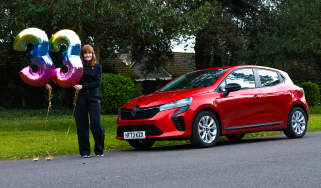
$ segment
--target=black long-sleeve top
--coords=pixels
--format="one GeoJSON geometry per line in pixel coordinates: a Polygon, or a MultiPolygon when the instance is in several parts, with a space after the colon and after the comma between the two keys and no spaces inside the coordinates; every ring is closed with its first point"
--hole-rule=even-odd
{"type": "Polygon", "coordinates": [[[94,67],[90,66],[84,65],[84,70],[83,75],[79,83],[78,84],[82,85],[82,90],[81,88],[80,93],[87,91],[88,92],[93,96],[97,96],[99,99],[98,89],[97,89],[101,83],[102,77],[102,68],[100,64],[96,64],[94,67]]]}

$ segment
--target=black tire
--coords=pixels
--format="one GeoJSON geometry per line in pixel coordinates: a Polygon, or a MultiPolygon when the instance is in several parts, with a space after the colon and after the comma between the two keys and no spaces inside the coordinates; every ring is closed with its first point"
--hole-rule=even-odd
{"type": "Polygon", "coordinates": [[[147,140],[128,140],[128,143],[133,147],[138,150],[147,150],[151,148],[155,142],[155,140],[145,139],[147,140]]]}
{"type": "Polygon", "coordinates": [[[193,146],[198,147],[210,147],[215,145],[217,141],[220,134],[220,126],[219,122],[217,118],[212,112],[208,111],[200,111],[196,116],[193,123],[192,132],[191,142],[193,146]],[[213,119],[213,127],[211,127],[211,123],[213,119]]]}
{"type": "Polygon", "coordinates": [[[227,138],[231,141],[236,142],[241,140],[245,135],[245,133],[240,133],[242,134],[236,134],[226,135],[227,138]]]}
{"type": "Polygon", "coordinates": [[[308,123],[307,116],[306,112],[300,107],[295,107],[293,108],[292,108],[289,114],[287,123],[287,127],[284,131],[285,135],[289,138],[301,138],[306,134],[307,128],[308,123]]]}

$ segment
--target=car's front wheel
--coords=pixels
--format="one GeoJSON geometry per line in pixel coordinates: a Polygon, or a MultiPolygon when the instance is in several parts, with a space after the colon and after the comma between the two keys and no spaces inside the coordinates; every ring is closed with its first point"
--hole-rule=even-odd
{"type": "Polygon", "coordinates": [[[307,116],[304,110],[300,107],[293,107],[288,117],[287,127],[284,131],[285,135],[289,138],[300,138],[304,136],[306,132],[307,128],[307,116]]]}
{"type": "Polygon", "coordinates": [[[128,140],[128,143],[133,147],[136,149],[141,150],[146,150],[151,148],[155,142],[156,141],[147,139],[145,140],[128,140]]]}
{"type": "Polygon", "coordinates": [[[194,120],[192,129],[192,136],[191,141],[194,146],[199,147],[210,147],[215,145],[218,139],[220,132],[220,126],[216,116],[211,112],[209,111],[200,111],[202,112],[198,113],[194,120]]]}

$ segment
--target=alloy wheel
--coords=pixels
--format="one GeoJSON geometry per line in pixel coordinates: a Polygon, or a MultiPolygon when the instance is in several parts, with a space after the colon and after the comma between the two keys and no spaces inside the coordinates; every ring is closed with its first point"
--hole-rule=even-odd
{"type": "Polygon", "coordinates": [[[305,131],[306,127],[306,122],[305,117],[301,111],[295,111],[292,116],[291,121],[292,127],[294,132],[298,135],[300,135],[305,131]]]}
{"type": "Polygon", "coordinates": [[[212,143],[215,139],[217,135],[217,126],[214,119],[210,116],[204,116],[199,120],[198,127],[198,132],[201,139],[204,143],[208,143],[208,144],[212,143]]]}

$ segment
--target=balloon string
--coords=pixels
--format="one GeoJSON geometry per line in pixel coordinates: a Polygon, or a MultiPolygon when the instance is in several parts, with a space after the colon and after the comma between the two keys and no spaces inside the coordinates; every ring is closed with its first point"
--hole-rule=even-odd
{"type": "Polygon", "coordinates": [[[76,106],[77,102],[78,94],[79,94],[79,90],[76,90],[75,93],[73,101],[73,109],[72,116],[74,116],[76,106]]]}
{"type": "MultiPolygon", "coordinates": [[[[46,119],[44,124],[44,128],[43,131],[45,131],[46,125],[48,122],[48,117],[50,110],[52,107],[52,101],[51,103],[52,97],[52,90],[50,87],[48,90],[48,106],[46,115],[46,119]]],[[[47,154],[47,158],[50,158],[52,161],[52,159],[51,155],[50,155],[46,145],[48,145],[48,143],[46,143],[45,133],[46,134],[45,132],[42,136],[42,141],[44,146],[44,150],[45,150],[47,154]]],[[[34,158],[34,162],[35,161],[39,160],[39,156],[38,158],[34,158]]]]}
{"type": "MultiPolygon", "coordinates": [[[[75,92],[73,102],[73,108],[72,117],[74,117],[76,105],[77,104],[77,100],[79,92],[79,90],[75,90],[75,92]]],[[[69,126],[66,134],[68,135],[71,127],[71,123],[69,126]]]]}
{"type": "Polygon", "coordinates": [[[48,90],[48,106],[47,110],[46,119],[45,126],[48,121],[48,117],[50,110],[52,106],[51,99],[52,101],[52,90],[50,87],[48,90]]]}

